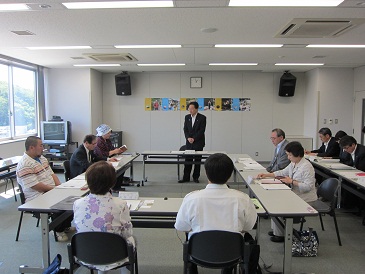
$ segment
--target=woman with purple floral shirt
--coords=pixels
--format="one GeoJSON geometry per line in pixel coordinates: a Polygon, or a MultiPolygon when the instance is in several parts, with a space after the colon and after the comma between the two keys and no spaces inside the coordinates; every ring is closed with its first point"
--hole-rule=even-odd
{"type": "Polygon", "coordinates": [[[119,234],[135,247],[135,242],[132,236],[132,226],[129,209],[125,201],[117,197],[113,197],[110,192],[116,181],[115,169],[109,164],[103,161],[99,161],[90,166],[86,172],[86,178],[88,186],[90,190],[90,194],[75,201],[73,206],[74,214],[74,221],[78,232],[94,231],[109,232],[119,234]]]}

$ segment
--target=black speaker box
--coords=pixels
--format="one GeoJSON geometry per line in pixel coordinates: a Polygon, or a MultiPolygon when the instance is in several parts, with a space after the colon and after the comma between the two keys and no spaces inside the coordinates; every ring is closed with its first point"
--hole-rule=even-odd
{"type": "Polygon", "coordinates": [[[115,76],[116,94],[120,96],[126,96],[131,95],[131,87],[130,76],[127,74],[123,73],[115,76]]]}
{"type": "Polygon", "coordinates": [[[292,73],[285,72],[280,79],[279,94],[279,96],[284,97],[290,97],[294,96],[295,89],[296,83],[296,77],[291,74],[292,73]]]}

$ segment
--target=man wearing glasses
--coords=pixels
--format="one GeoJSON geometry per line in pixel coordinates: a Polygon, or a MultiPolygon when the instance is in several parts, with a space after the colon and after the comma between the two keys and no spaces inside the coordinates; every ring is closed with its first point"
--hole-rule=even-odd
{"type": "Polygon", "coordinates": [[[332,133],[330,129],[328,128],[322,128],[318,131],[320,139],[322,142],[322,144],[320,148],[316,150],[309,151],[305,151],[306,154],[321,157],[339,157],[340,152],[340,148],[338,143],[336,142],[335,138],[332,137],[332,133]]]}
{"type": "MultiPolygon", "coordinates": [[[[98,161],[103,160],[107,160],[107,157],[98,157],[94,152],[97,143],[96,136],[89,134],[91,135],[86,135],[83,141],[83,144],[78,147],[71,157],[70,162],[70,177],[73,178],[85,172],[89,166],[98,161]]],[[[111,157],[110,161],[115,161],[117,160],[111,157]]]]}
{"type": "Polygon", "coordinates": [[[267,168],[265,169],[269,172],[272,172],[284,169],[290,162],[285,151],[285,146],[289,143],[285,138],[285,133],[282,129],[278,128],[276,128],[272,130],[270,139],[275,147],[274,156],[274,157],[267,168]]]}
{"type": "Polygon", "coordinates": [[[365,148],[362,144],[357,144],[357,142],[355,138],[351,136],[345,136],[340,139],[340,144],[344,151],[345,151],[345,155],[344,156],[341,160],[341,162],[347,165],[355,167],[355,168],[365,172],[365,148]]]}

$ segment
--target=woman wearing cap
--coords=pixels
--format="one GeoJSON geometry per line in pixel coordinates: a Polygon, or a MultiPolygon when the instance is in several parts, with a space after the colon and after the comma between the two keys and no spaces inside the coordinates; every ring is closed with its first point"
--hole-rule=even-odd
{"type": "Polygon", "coordinates": [[[126,151],[126,147],[116,148],[113,145],[110,139],[111,134],[112,130],[109,125],[104,124],[102,124],[96,129],[98,138],[97,139],[97,143],[94,152],[98,157],[110,157],[116,154],[118,154],[122,153],[126,151]]]}
{"type": "MultiPolygon", "coordinates": [[[[124,146],[120,148],[115,148],[112,143],[110,139],[111,134],[112,130],[109,125],[104,124],[102,124],[96,129],[98,138],[97,139],[97,143],[94,152],[98,157],[112,157],[113,155],[122,153],[128,149],[124,146]]],[[[113,188],[114,191],[118,191],[123,189],[122,187],[124,179],[124,171],[117,179],[117,181],[113,188]]],[[[110,159],[115,159],[115,161],[117,161],[114,157],[110,159]]]]}

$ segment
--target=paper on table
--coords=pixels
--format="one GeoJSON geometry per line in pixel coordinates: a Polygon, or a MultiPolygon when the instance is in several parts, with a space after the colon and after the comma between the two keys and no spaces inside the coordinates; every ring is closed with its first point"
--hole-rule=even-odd
{"type": "Polygon", "coordinates": [[[128,206],[131,212],[132,211],[136,211],[140,208],[143,203],[142,200],[124,200],[126,201],[128,206]]]}
{"type": "Polygon", "coordinates": [[[183,154],[186,152],[184,151],[171,151],[171,154],[183,154]]]}
{"type": "Polygon", "coordinates": [[[257,163],[253,163],[247,164],[249,163],[244,163],[245,166],[244,169],[251,170],[259,170],[264,169],[263,166],[257,163]]]}
{"type": "Polygon", "coordinates": [[[339,163],[340,159],[328,159],[323,158],[319,159],[319,162],[323,162],[334,163],[339,163]]]}
{"type": "Polygon", "coordinates": [[[282,184],[282,182],[278,179],[274,179],[274,178],[272,179],[261,179],[259,182],[259,183],[264,184],[282,184]]]}
{"type": "Polygon", "coordinates": [[[196,153],[195,150],[185,150],[185,154],[195,154],[196,153]]]}
{"type": "Polygon", "coordinates": [[[119,195],[118,197],[123,199],[126,200],[135,200],[139,199],[139,193],[137,192],[133,192],[119,191],[119,195]]]}
{"type": "Polygon", "coordinates": [[[67,189],[69,188],[78,189],[76,188],[80,189],[84,187],[86,183],[84,180],[72,180],[65,182],[55,188],[67,189]]]}
{"type": "Polygon", "coordinates": [[[283,184],[260,184],[261,186],[262,187],[267,190],[290,190],[290,189],[287,185],[283,184]]]}
{"type": "Polygon", "coordinates": [[[333,164],[326,164],[327,167],[331,169],[341,170],[354,169],[353,167],[343,164],[339,163],[335,163],[333,164]]]}

